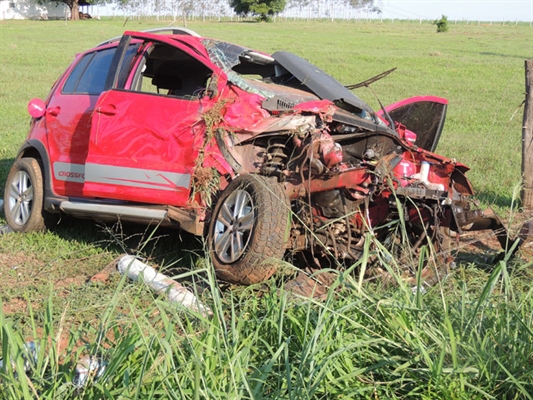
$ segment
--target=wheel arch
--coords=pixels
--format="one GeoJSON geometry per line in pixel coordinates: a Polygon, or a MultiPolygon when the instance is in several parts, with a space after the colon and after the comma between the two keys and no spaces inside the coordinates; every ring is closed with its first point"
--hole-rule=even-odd
{"type": "Polygon", "coordinates": [[[66,198],[57,195],[54,191],[52,185],[52,174],[49,155],[45,145],[40,140],[30,139],[22,145],[15,160],[16,161],[23,158],[33,158],[37,160],[41,168],[41,172],[43,176],[44,200],[43,207],[45,211],[55,213],[59,212],[58,206],[60,202],[66,199],[66,198]]]}

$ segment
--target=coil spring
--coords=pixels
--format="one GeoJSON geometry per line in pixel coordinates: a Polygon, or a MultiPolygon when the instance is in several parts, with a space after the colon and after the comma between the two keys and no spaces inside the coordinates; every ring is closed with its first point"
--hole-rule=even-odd
{"type": "Polygon", "coordinates": [[[263,166],[263,173],[269,175],[280,173],[284,169],[286,165],[286,161],[288,157],[286,153],[286,139],[284,138],[277,137],[269,139],[266,151],[265,160],[263,166]]]}

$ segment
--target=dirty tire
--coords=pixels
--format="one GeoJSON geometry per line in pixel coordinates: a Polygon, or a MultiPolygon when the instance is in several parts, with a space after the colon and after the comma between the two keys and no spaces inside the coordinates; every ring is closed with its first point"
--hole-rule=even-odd
{"type": "Polygon", "coordinates": [[[6,187],[4,197],[4,207],[5,217],[9,225],[14,231],[23,232],[41,231],[45,229],[45,223],[43,211],[43,201],[44,197],[43,182],[41,168],[37,160],[33,158],[23,158],[15,162],[10,171],[6,181],[6,187]]]}
{"type": "Polygon", "coordinates": [[[284,255],[290,211],[290,203],[281,184],[274,178],[269,178],[253,174],[238,176],[223,192],[214,209],[209,228],[209,234],[208,239],[210,254],[217,276],[222,280],[233,283],[246,284],[252,284],[262,282],[272,276],[277,270],[278,262],[284,255]]]}

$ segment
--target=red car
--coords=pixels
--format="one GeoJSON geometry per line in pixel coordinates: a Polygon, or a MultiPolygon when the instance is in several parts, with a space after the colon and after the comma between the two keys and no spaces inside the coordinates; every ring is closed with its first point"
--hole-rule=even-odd
{"type": "MultiPolygon", "coordinates": [[[[210,256],[218,276],[226,281],[250,284],[270,278],[286,251],[307,255],[309,262],[321,265],[321,260],[335,259],[353,263],[361,256],[367,239],[373,237],[390,248],[398,244],[402,225],[413,251],[429,243],[439,252],[448,238],[468,229],[501,229],[499,219],[470,208],[471,185],[465,176],[467,166],[433,153],[443,128],[447,100],[428,96],[408,99],[377,112],[325,72],[292,53],[278,52],[270,55],[233,44],[202,37],[183,28],[167,32],[127,32],[79,55],[54,85],[46,101],[33,99],[28,106],[32,119],[30,131],[7,178],[4,203],[6,219],[13,230],[25,232],[44,229],[48,215],[60,213],[103,220],[123,220],[177,227],[208,238],[210,256]]],[[[505,232],[499,235],[503,245],[507,239],[505,232]]]]}

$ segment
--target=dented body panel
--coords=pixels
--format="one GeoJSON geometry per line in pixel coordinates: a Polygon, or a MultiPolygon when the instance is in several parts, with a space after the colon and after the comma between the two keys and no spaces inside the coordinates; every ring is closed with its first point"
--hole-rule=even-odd
{"type": "Polygon", "coordinates": [[[433,153],[443,130],[448,100],[429,96],[421,96],[401,101],[376,112],[362,100],[328,74],[298,56],[285,52],[270,55],[225,42],[184,34],[161,34],[127,31],[120,39],[80,54],[54,86],[41,114],[37,106],[32,107],[32,126],[27,143],[21,150],[19,158],[39,154],[45,178],[44,210],[106,220],[114,217],[146,223],[147,218],[164,225],[180,227],[200,236],[204,233],[220,196],[232,204],[247,195],[243,191],[237,199],[222,194],[231,182],[247,174],[259,175],[276,184],[289,202],[291,219],[287,223],[286,248],[355,261],[361,253],[365,235],[369,232],[387,244],[394,234],[391,226],[403,217],[415,248],[427,243],[442,244],[441,228],[459,234],[465,229],[495,229],[494,219],[474,209],[470,200],[473,190],[465,174],[469,168],[454,160],[433,153]]]}

